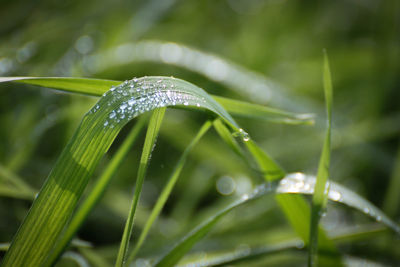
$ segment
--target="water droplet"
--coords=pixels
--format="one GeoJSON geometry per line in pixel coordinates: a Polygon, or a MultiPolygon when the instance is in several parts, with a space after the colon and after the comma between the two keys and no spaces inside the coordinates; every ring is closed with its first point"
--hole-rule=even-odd
{"type": "Polygon", "coordinates": [[[106,126],[110,123],[107,121],[106,121],[104,122],[104,126],[106,126]]]}
{"type": "Polygon", "coordinates": [[[247,194],[243,194],[245,195],[242,195],[241,199],[244,201],[248,200],[249,199],[249,195],[247,194]]]}
{"type": "Polygon", "coordinates": [[[340,201],[342,197],[341,193],[337,191],[330,191],[329,193],[329,197],[334,201],[340,201]]]}
{"type": "Polygon", "coordinates": [[[112,111],[109,116],[110,119],[113,119],[116,115],[115,111],[112,111]]]}
{"type": "Polygon", "coordinates": [[[235,137],[241,137],[244,142],[246,142],[250,140],[250,137],[248,133],[246,132],[241,128],[240,128],[238,132],[234,132],[232,135],[235,137]]]}
{"type": "Polygon", "coordinates": [[[223,195],[228,195],[232,194],[235,190],[236,189],[236,185],[235,180],[231,177],[227,176],[223,176],[219,178],[216,183],[216,188],[219,193],[223,195]]]}

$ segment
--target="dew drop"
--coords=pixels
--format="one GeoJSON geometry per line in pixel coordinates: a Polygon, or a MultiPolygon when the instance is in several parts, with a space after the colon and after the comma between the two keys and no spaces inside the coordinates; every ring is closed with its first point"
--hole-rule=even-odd
{"type": "Polygon", "coordinates": [[[342,197],[341,193],[337,191],[330,191],[329,193],[329,197],[334,201],[340,201],[342,197]]]}
{"type": "Polygon", "coordinates": [[[115,111],[112,111],[109,116],[110,119],[113,119],[116,115],[115,111]]]}
{"type": "Polygon", "coordinates": [[[109,123],[108,121],[105,121],[103,125],[106,127],[109,123]]]}
{"type": "Polygon", "coordinates": [[[232,135],[235,137],[241,137],[244,142],[246,142],[250,140],[250,137],[248,133],[246,132],[241,128],[240,128],[238,132],[234,132],[232,135]]]}

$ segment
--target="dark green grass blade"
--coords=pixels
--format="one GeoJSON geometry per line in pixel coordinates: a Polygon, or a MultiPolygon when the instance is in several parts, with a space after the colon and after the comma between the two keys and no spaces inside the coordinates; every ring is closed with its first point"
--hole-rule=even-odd
{"type": "Polygon", "coordinates": [[[141,157],[137,176],[133,198],[130,210],[125,226],[116,262],[116,266],[126,266],[126,259],[129,247],[129,244],[133,229],[134,219],[142,188],[145,177],[150,160],[153,149],[155,145],[158,134],[162,123],[166,108],[161,108],[153,111],[148,127],[144,144],[141,157]]]}
{"type": "MultiPolygon", "coordinates": [[[[316,177],[312,176],[308,176],[301,173],[294,173],[286,176],[278,182],[267,183],[259,186],[250,194],[246,194],[226,207],[218,211],[184,237],[154,265],[159,266],[172,266],[178,262],[192,247],[196,243],[205,236],[220,219],[232,210],[247,202],[271,193],[278,194],[277,196],[287,196],[288,194],[300,197],[300,194],[313,194],[314,186],[316,182],[316,177]]],[[[398,234],[400,234],[400,227],[388,217],[380,210],[371,203],[352,191],[337,183],[331,182],[331,186],[329,190],[328,198],[332,201],[342,203],[350,207],[354,208],[378,221],[383,223],[398,234]]],[[[331,262],[337,264],[336,254],[332,254],[332,248],[328,245],[323,247],[323,250],[332,256],[331,262]]],[[[304,226],[307,230],[308,225],[305,220],[304,226]]],[[[338,265],[342,264],[339,260],[338,265]]]]}
{"type": "Polygon", "coordinates": [[[108,91],[99,101],[85,116],[72,138],[63,151],[33,204],[29,212],[14,238],[10,248],[3,261],[3,266],[41,266],[53,248],[66,224],[73,212],[82,193],[101,158],[108,149],[119,132],[125,124],[135,117],[145,112],[164,106],[173,106],[178,105],[183,108],[200,109],[206,109],[219,116],[234,129],[239,127],[225,110],[201,89],[187,82],[178,79],[155,77],[147,77],[124,83],[119,86],[108,91]],[[172,98],[168,92],[173,91],[172,98]]]}
{"type": "Polygon", "coordinates": [[[399,145],[396,158],[394,162],[393,172],[392,173],[384,201],[384,208],[383,208],[385,212],[392,216],[396,215],[399,209],[400,201],[400,194],[398,193],[400,188],[400,145],[399,145]]]}
{"type": "Polygon", "coordinates": [[[207,121],[201,128],[198,132],[196,136],[186,148],[175,167],[171,176],[169,180],[160,195],[144,227],[134,248],[128,259],[128,263],[132,262],[137,253],[141,247],[151,227],[156,219],[159,215],[176,183],[180,175],[182,169],[190,152],[193,148],[198,142],[205,133],[207,132],[211,125],[211,121],[207,121]]]}
{"type": "Polygon", "coordinates": [[[329,189],[329,183],[328,179],[329,175],[330,158],[331,148],[331,131],[332,109],[332,86],[331,77],[328,58],[326,53],[324,50],[324,63],[323,78],[327,116],[327,129],[318,169],[317,180],[312,201],[312,208],[310,224],[309,249],[308,265],[313,266],[317,264],[318,244],[318,227],[322,212],[326,209],[326,205],[329,189]]]}
{"type": "MultiPolygon", "coordinates": [[[[54,77],[0,77],[0,82],[17,82],[63,90],[65,91],[96,96],[100,96],[112,86],[119,85],[121,81],[84,78],[54,77]]],[[[313,124],[314,120],[313,116],[310,114],[298,114],[250,103],[217,96],[212,97],[230,113],[235,116],[256,119],[266,120],[271,122],[289,124],[313,124]]]]}
{"type": "Polygon", "coordinates": [[[78,210],[74,215],[61,239],[58,241],[47,262],[48,266],[54,264],[57,259],[77,232],[80,226],[85,220],[91,211],[101,198],[108,185],[129,151],[133,145],[144,126],[148,116],[141,116],[126,138],[96,183],[88,196],[80,206],[78,210]]]}

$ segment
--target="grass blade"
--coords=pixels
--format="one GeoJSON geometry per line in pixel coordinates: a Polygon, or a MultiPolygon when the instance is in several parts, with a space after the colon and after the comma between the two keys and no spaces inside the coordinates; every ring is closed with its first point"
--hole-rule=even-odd
{"type": "Polygon", "coordinates": [[[263,120],[276,123],[297,125],[301,124],[312,125],[314,124],[314,114],[299,114],[286,111],[257,104],[217,96],[213,96],[216,101],[218,102],[233,116],[263,120]]]}
{"type": "Polygon", "coordinates": [[[142,116],[132,129],[110,162],[101,176],[96,183],[88,196],[81,205],[78,210],[74,215],[61,239],[58,241],[47,262],[48,266],[54,264],[57,259],[74,236],[82,223],[87,217],[96,204],[97,204],[117,170],[122,163],[127,154],[133,145],[144,126],[148,116],[142,116]]]}
{"type": "MultiPolygon", "coordinates": [[[[389,218],[385,213],[375,206],[373,204],[356,193],[339,184],[329,180],[330,185],[327,196],[330,200],[344,204],[349,207],[356,209],[375,220],[384,224],[395,232],[400,235],[400,229],[399,225],[389,218]]],[[[318,179],[315,176],[305,175],[301,173],[294,173],[288,175],[283,179],[280,182],[279,188],[277,189],[277,193],[306,194],[313,194],[315,185],[318,179]]]]}
{"type": "Polygon", "coordinates": [[[234,129],[238,128],[231,116],[203,90],[187,82],[172,78],[149,77],[133,80],[122,84],[109,90],[85,116],[75,133],[63,151],[18,231],[13,240],[10,248],[3,261],[3,266],[40,266],[53,248],[67,222],[72,214],[82,193],[101,158],[108,149],[123,126],[132,119],[147,111],[166,106],[178,106],[185,108],[208,110],[221,118],[234,129]]]}
{"type": "MultiPolygon", "coordinates": [[[[314,122],[313,114],[299,114],[290,112],[242,101],[235,100],[218,96],[214,96],[212,97],[230,113],[235,116],[248,118],[265,120],[271,122],[289,124],[313,124],[314,122]]],[[[17,82],[63,90],[69,92],[91,95],[96,96],[100,96],[108,90],[111,86],[115,86],[121,83],[121,81],[84,78],[58,77],[1,77],[0,82],[17,82]]]]}
{"type": "MultiPolygon", "coordinates": [[[[260,185],[250,194],[241,195],[241,198],[233,202],[217,212],[191,231],[190,233],[183,238],[154,265],[159,266],[172,266],[178,262],[192,247],[197,242],[207,234],[220,219],[232,210],[250,201],[265,195],[273,193],[282,196],[289,194],[300,196],[299,194],[313,194],[316,181],[316,177],[312,176],[308,176],[301,173],[294,173],[286,176],[278,182],[276,181],[260,185]]],[[[371,203],[354,192],[334,182],[330,182],[331,184],[329,191],[328,198],[332,201],[342,203],[350,207],[354,208],[378,221],[383,223],[398,234],[400,234],[400,227],[388,217],[380,210],[371,203]]],[[[336,254],[331,254],[333,248],[328,245],[322,248],[333,257],[332,262],[336,261],[336,254]]],[[[342,264],[339,260],[338,265],[342,264]]],[[[305,227],[308,224],[304,223],[305,227]]]]}
{"type": "Polygon", "coordinates": [[[154,110],[149,123],[143,148],[138,171],[135,188],[134,194],[130,210],[125,226],[116,262],[116,266],[125,266],[127,253],[129,248],[129,242],[132,234],[133,228],[134,218],[137,206],[139,201],[143,183],[149,163],[151,156],[161,125],[165,112],[166,108],[161,108],[154,110]]]}
{"type": "Polygon", "coordinates": [[[322,212],[326,209],[326,205],[329,189],[329,183],[328,179],[329,175],[331,140],[332,103],[332,84],[330,71],[328,57],[325,50],[324,52],[324,65],[323,78],[327,116],[327,129],[322,152],[319,163],[317,178],[312,203],[312,208],[310,224],[309,251],[308,265],[313,266],[317,264],[318,244],[318,227],[322,212]]]}
{"type": "Polygon", "coordinates": [[[252,192],[250,195],[246,194],[229,205],[222,209],[217,212],[208,219],[193,230],[176,244],[176,245],[154,265],[158,267],[167,266],[172,266],[179,262],[180,259],[191,249],[193,245],[206,235],[217,222],[225,215],[230,211],[235,208],[251,200],[255,199],[272,191],[273,187],[262,185],[252,192]]]}
{"type": "MultiPolygon", "coordinates": [[[[307,245],[309,236],[309,227],[310,209],[307,203],[301,196],[295,195],[277,195],[276,199],[281,208],[289,221],[292,227],[307,245]]],[[[285,176],[284,170],[265,152],[252,140],[247,136],[244,143],[251,154],[257,165],[265,180],[269,182],[279,179],[285,176]]],[[[341,265],[338,253],[333,243],[326,236],[323,230],[320,229],[321,243],[321,247],[335,255],[337,255],[337,259],[336,263],[339,267],[341,265]]],[[[228,145],[235,151],[241,147],[235,145],[230,141],[228,136],[225,133],[222,137],[228,145]]],[[[225,127],[225,132],[229,130],[222,124],[218,127],[222,128],[225,127]]]]}
{"type": "Polygon", "coordinates": [[[207,121],[201,128],[196,136],[186,148],[175,167],[171,176],[169,180],[160,195],[147,221],[133,250],[129,257],[128,262],[132,262],[144,241],[151,227],[156,219],[159,215],[167,200],[172,190],[178,179],[182,169],[186,161],[188,155],[192,149],[198,142],[205,133],[207,132],[211,125],[211,121],[207,121]]]}

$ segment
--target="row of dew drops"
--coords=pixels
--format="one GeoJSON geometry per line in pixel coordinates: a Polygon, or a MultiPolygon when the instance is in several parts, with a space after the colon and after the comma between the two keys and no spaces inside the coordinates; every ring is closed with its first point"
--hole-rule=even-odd
{"type": "MultiPolygon", "coordinates": [[[[138,115],[143,113],[160,107],[181,105],[185,106],[206,107],[208,106],[205,98],[185,92],[176,89],[176,85],[170,80],[175,78],[165,79],[161,78],[157,79],[149,79],[146,77],[141,78],[135,78],[128,80],[117,86],[112,86],[110,90],[103,94],[103,98],[99,101],[106,101],[108,106],[118,106],[110,112],[107,119],[102,126],[107,127],[114,128],[116,124],[129,121],[138,115]]],[[[233,136],[237,137],[241,137],[243,141],[248,142],[250,138],[247,132],[240,128],[237,132],[233,133],[233,136]]],[[[89,112],[94,113],[100,109],[101,104],[97,103],[89,112]]]]}
{"type": "MultiPolygon", "coordinates": [[[[147,111],[162,107],[180,105],[202,107],[206,106],[206,102],[204,98],[186,93],[188,92],[177,91],[176,85],[161,78],[156,80],[152,79],[146,79],[147,77],[141,78],[133,78],[132,80],[128,80],[117,86],[112,86],[110,90],[104,93],[102,100],[105,99],[108,106],[117,106],[109,114],[107,119],[102,126],[107,127],[114,128],[116,124],[129,121],[138,115],[147,111]]],[[[97,103],[90,112],[94,113],[100,108],[101,104],[97,103]]]]}

